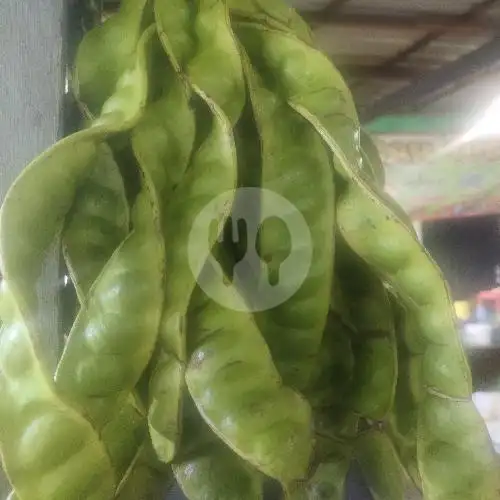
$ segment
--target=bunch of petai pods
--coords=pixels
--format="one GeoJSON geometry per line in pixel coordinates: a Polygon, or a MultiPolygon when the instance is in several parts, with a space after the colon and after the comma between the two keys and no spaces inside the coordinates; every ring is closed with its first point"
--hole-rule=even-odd
{"type": "Polygon", "coordinates": [[[282,497],[295,500],[342,500],[350,464],[358,463],[375,500],[401,500],[414,488],[427,500],[490,500],[500,498],[496,457],[484,425],[472,402],[469,368],[461,346],[447,287],[439,270],[419,243],[403,210],[383,191],[384,171],[373,142],[360,128],[351,94],[329,59],[314,47],[309,30],[296,13],[279,0],[122,0],[119,11],[84,37],[77,54],[73,82],[85,125],[34,160],[11,187],[1,210],[0,448],[4,467],[13,488],[11,500],[160,499],[173,478],[190,500],[257,500],[263,498],[263,485],[270,477],[281,485],[282,497]],[[262,265],[252,268],[250,284],[274,277],[291,287],[295,272],[284,264],[292,246],[309,263],[298,287],[271,307],[253,307],[251,287],[234,279],[234,266],[246,256],[240,240],[231,237],[234,211],[244,187],[285,199],[308,229],[290,237],[287,227],[268,218],[263,194],[244,207],[261,223],[254,243],[262,265]],[[40,331],[36,286],[47,252],[58,241],[78,297],[78,310],[54,372],[36,346],[40,331]],[[217,231],[192,232],[194,224],[207,205],[217,231]],[[198,278],[215,258],[221,272],[212,276],[208,294],[198,278]],[[224,194],[224,203],[210,204],[224,194]]]}

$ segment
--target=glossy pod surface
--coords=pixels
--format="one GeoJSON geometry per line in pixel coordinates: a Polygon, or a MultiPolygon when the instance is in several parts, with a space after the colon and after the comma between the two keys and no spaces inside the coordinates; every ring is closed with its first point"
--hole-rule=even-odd
{"type": "Polygon", "coordinates": [[[159,500],[174,478],[189,500],[262,500],[264,484],[272,477],[286,500],[342,500],[345,496],[349,468],[357,463],[375,500],[402,500],[414,483],[423,500],[494,500],[499,497],[498,462],[485,426],[472,402],[470,373],[457,331],[447,286],[434,262],[418,242],[409,216],[384,190],[385,170],[374,139],[361,129],[351,93],[329,58],[315,48],[311,31],[297,13],[281,0],[123,0],[117,12],[85,35],[77,52],[72,84],[86,127],[57,143],[32,162],[10,188],[0,212],[0,454],[16,500],[159,500]],[[77,300],[73,322],[64,333],[63,355],[39,350],[41,304],[37,298],[46,255],[53,249],[61,250],[77,300]]]}

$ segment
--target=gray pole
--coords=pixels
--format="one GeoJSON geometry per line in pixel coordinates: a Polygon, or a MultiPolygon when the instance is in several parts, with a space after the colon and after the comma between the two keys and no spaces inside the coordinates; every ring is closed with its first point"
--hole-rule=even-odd
{"type": "MultiPolygon", "coordinates": [[[[32,2],[13,0],[0,0],[0,202],[4,199],[7,190],[16,177],[33,158],[57,140],[62,130],[62,102],[64,91],[63,39],[65,28],[64,0],[39,0],[32,2]]],[[[40,329],[41,343],[44,353],[53,353],[48,358],[49,363],[54,363],[58,345],[58,257],[54,251],[49,256],[39,284],[41,311],[40,329]]],[[[0,496],[6,497],[9,488],[5,480],[0,480],[0,496]]]]}

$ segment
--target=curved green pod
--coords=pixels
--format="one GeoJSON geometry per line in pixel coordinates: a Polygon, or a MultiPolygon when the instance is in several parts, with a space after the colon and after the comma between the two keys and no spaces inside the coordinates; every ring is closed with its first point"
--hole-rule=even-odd
{"type": "Polygon", "coordinates": [[[350,456],[340,455],[337,456],[331,456],[327,458],[314,468],[311,478],[299,486],[288,498],[291,500],[345,500],[345,492],[346,480],[350,464],[350,456]]]}
{"type": "Polygon", "coordinates": [[[363,161],[366,162],[366,166],[370,171],[374,182],[377,187],[381,189],[384,189],[386,179],[385,170],[382,159],[372,136],[363,128],[361,128],[360,137],[360,145],[363,157],[363,161]]]}
{"type": "Polygon", "coordinates": [[[284,281],[294,272],[298,272],[297,263],[310,262],[302,282],[297,284],[297,292],[277,305],[263,303],[261,311],[256,313],[256,320],[269,346],[278,369],[286,384],[299,389],[305,388],[309,382],[320,347],[329,307],[329,297],[333,271],[334,235],[335,220],[333,206],[334,188],[329,156],[320,138],[313,128],[266,85],[265,76],[256,72],[247,61],[245,68],[254,117],[260,139],[261,157],[261,188],[281,197],[290,203],[294,210],[281,215],[282,221],[277,225],[264,218],[269,216],[266,212],[267,202],[264,194],[261,200],[262,207],[258,241],[258,252],[261,259],[260,268],[256,270],[261,280],[250,298],[251,303],[261,302],[267,290],[265,279],[277,278],[277,287],[294,286],[284,281]],[[298,216],[306,223],[306,230],[298,231],[298,216]],[[289,244],[287,235],[294,230],[295,237],[289,244]],[[314,182],[315,189],[309,189],[314,182]]]}
{"type": "Polygon", "coordinates": [[[176,70],[184,74],[192,84],[200,89],[221,108],[233,125],[237,122],[245,103],[245,89],[242,69],[238,49],[230,26],[228,9],[225,0],[216,0],[209,2],[202,0],[191,1],[185,0],[155,0],[154,5],[156,22],[160,38],[169,57],[176,70]]]}
{"type": "Polygon", "coordinates": [[[73,90],[76,97],[90,119],[99,115],[102,107],[110,95],[114,93],[118,81],[129,67],[131,59],[133,60],[137,45],[144,28],[144,16],[147,9],[148,0],[123,0],[120,4],[120,10],[101,25],[94,28],[85,35],[78,48],[75,60],[73,76],[73,90]]]}
{"type": "MultiPolygon", "coordinates": [[[[310,406],[300,395],[284,385],[274,364],[267,346],[250,314],[226,308],[205,296],[198,288],[193,296],[187,323],[190,348],[190,357],[186,372],[187,387],[202,417],[219,437],[236,453],[265,474],[277,479],[284,485],[306,476],[312,449],[312,418],[310,406]]],[[[233,300],[241,302],[240,311],[244,310],[244,304],[233,289],[233,300]]],[[[213,285],[225,287],[222,282],[213,285]]]]}
{"type": "Polygon", "coordinates": [[[92,173],[83,184],[77,189],[75,199],[65,222],[62,235],[63,250],[70,275],[75,286],[79,301],[83,302],[87,296],[92,285],[113,253],[126,237],[130,229],[129,210],[122,178],[118,167],[109,148],[103,144],[98,147],[92,173]]]}
{"type": "Polygon", "coordinates": [[[139,197],[134,207],[132,215],[133,231],[115,252],[94,284],[74,323],[56,372],[55,379],[59,391],[81,408],[99,428],[113,415],[113,409],[124,401],[135,386],[148,363],[156,343],[163,302],[165,254],[162,237],[158,228],[157,215],[152,208],[151,201],[144,190],[139,197]]]}
{"type": "Polygon", "coordinates": [[[295,483],[287,498],[294,500],[344,500],[346,493],[345,489],[347,475],[352,461],[353,449],[353,440],[357,434],[358,422],[359,418],[351,412],[339,408],[315,411],[315,445],[314,454],[309,471],[309,475],[306,480],[295,483]]]}
{"type": "Polygon", "coordinates": [[[263,476],[238,456],[211,432],[191,403],[187,405],[189,414],[184,416],[184,431],[179,455],[172,464],[172,469],[177,482],[184,493],[189,500],[203,499],[208,500],[261,500],[263,493],[263,476]]]}
{"type": "MultiPolygon", "coordinates": [[[[193,5],[183,0],[164,2],[157,0],[154,5],[157,28],[162,44],[175,70],[186,76],[197,103],[197,144],[191,157],[187,172],[168,205],[165,217],[166,237],[175,239],[176,245],[168,245],[166,258],[172,272],[166,284],[164,308],[160,329],[160,346],[150,382],[150,405],[148,415],[150,430],[154,446],[161,460],[168,463],[174,456],[180,434],[181,396],[185,357],[185,316],[195,281],[209,254],[200,234],[192,247],[197,249],[191,257],[196,263],[194,271],[189,264],[188,247],[191,230],[200,211],[218,196],[226,193],[226,203],[213,214],[213,220],[221,227],[229,213],[236,184],[237,169],[236,154],[231,124],[236,122],[243,107],[245,98],[241,66],[232,33],[229,27],[227,7],[218,0],[212,6],[203,1],[193,5]],[[215,64],[226,77],[221,81],[210,76],[215,64]],[[199,55],[195,52],[200,43],[205,43],[204,49],[199,55]]],[[[209,249],[213,246],[218,235],[214,234],[209,237],[209,249]]]]}
{"type": "Polygon", "coordinates": [[[395,450],[391,442],[385,433],[375,429],[361,433],[356,440],[355,445],[355,457],[368,484],[370,490],[375,500],[402,500],[405,498],[406,482],[406,475],[395,450]]]}
{"type": "Polygon", "coordinates": [[[312,44],[313,33],[307,24],[296,11],[281,0],[230,0],[228,4],[231,17],[235,23],[243,21],[249,21],[258,23],[262,25],[291,32],[306,43],[312,44]]]}
{"type": "MultiPolygon", "coordinates": [[[[383,280],[387,280],[415,317],[418,335],[425,343],[425,351],[422,356],[421,371],[423,389],[430,393],[438,394],[446,401],[450,398],[463,398],[472,413],[476,411],[470,398],[471,390],[470,371],[455,326],[455,320],[447,287],[438,269],[407,226],[362,178],[358,168],[343,151],[343,144],[336,140],[331,117],[340,114],[357,121],[350,94],[327,61],[305,45],[281,32],[245,27],[245,32],[238,28],[238,33],[245,46],[266,69],[293,107],[313,125],[334,154],[336,171],[348,182],[337,203],[338,227],[350,247],[377,271],[383,280]]],[[[489,466],[479,472],[473,468],[467,471],[470,484],[488,483],[492,472],[489,466]]],[[[444,487],[437,475],[425,482],[424,494],[430,496],[444,487]]],[[[477,446],[473,451],[486,462],[492,461],[491,447],[477,446]]],[[[419,447],[426,442],[425,427],[419,434],[419,447]]],[[[471,488],[464,495],[483,494],[471,488]]],[[[488,440],[487,432],[481,428],[483,439],[488,440]]],[[[447,470],[454,470],[451,462],[447,470]]]]}
{"type": "MultiPolygon", "coordinates": [[[[65,138],[32,162],[16,181],[8,192],[0,213],[0,251],[2,255],[2,272],[9,302],[4,319],[3,334],[10,341],[3,344],[12,359],[19,357],[20,366],[28,370],[18,382],[7,367],[4,375],[13,379],[3,381],[7,392],[14,383],[18,390],[25,393],[27,403],[34,397],[33,409],[16,415],[16,405],[6,406],[2,413],[4,419],[18,422],[18,427],[14,430],[10,424],[1,425],[7,434],[0,443],[6,469],[19,496],[31,498],[68,498],[81,496],[91,498],[109,498],[114,487],[114,474],[99,437],[85,420],[59,400],[38,363],[31,338],[33,334],[37,307],[34,285],[41,271],[45,253],[62,229],[65,217],[72,207],[76,192],[92,171],[100,143],[109,135],[128,129],[138,120],[146,101],[147,82],[145,73],[146,55],[152,30],[148,30],[137,47],[137,56],[119,80],[114,93],[105,103],[100,116],[87,129],[65,138]],[[42,430],[33,435],[34,425],[47,426],[59,430],[52,436],[67,441],[66,435],[78,436],[78,440],[68,441],[67,446],[61,447],[61,454],[54,454],[51,441],[42,430]],[[18,453],[13,451],[21,446],[21,439],[32,453],[24,456],[31,463],[17,464],[18,453]],[[67,464],[56,477],[51,471],[59,459],[67,464]],[[47,452],[50,448],[54,461],[47,460],[47,452]]],[[[17,411],[21,411],[18,394],[17,411]]]]}
{"type": "Polygon", "coordinates": [[[417,451],[419,468],[421,474],[423,494],[426,499],[435,500],[476,498],[487,500],[498,497],[499,483],[497,475],[498,459],[494,451],[484,423],[473,404],[466,400],[462,401],[454,400],[429,393],[420,404],[417,451]],[[453,464],[453,469],[443,466],[443,464],[453,464]]]}
{"type": "Polygon", "coordinates": [[[335,312],[329,311],[320,350],[315,360],[314,366],[309,385],[303,392],[314,409],[337,407],[342,406],[348,398],[351,389],[354,364],[354,358],[352,350],[351,337],[352,333],[341,320],[335,312]]]}
{"type": "MultiPolygon", "coordinates": [[[[288,33],[252,23],[235,23],[234,30],[252,63],[261,74],[266,76],[266,80],[281,97],[300,112],[304,109],[311,115],[320,117],[324,127],[332,132],[341,145],[344,152],[350,159],[353,167],[361,175],[362,164],[361,151],[359,147],[359,122],[352,96],[341,75],[326,55],[288,33]]],[[[342,165],[334,165],[340,174],[345,177],[339,169],[342,165]]],[[[309,118],[306,112],[304,117],[309,118]]]]}
{"type": "Polygon", "coordinates": [[[162,86],[158,98],[149,104],[139,122],[134,128],[131,134],[131,142],[134,154],[145,177],[144,181],[149,188],[159,209],[160,222],[166,241],[170,240],[169,227],[168,206],[171,200],[173,190],[181,183],[187,170],[194,145],[196,136],[196,115],[191,99],[191,92],[179,74],[174,71],[166,55],[162,53],[162,57],[157,63],[161,68],[161,74],[156,77],[162,86]]]}
{"type": "Polygon", "coordinates": [[[118,500],[161,500],[165,498],[165,493],[173,480],[171,470],[160,467],[155,463],[151,459],[149,443],[145,442],[138,446],[134,457],[128,469],[117,487],[114,498],[118,500]]]}
{"type": "Polygon", "coordinates": [[[416,370],[415,366],[420,366],[421,357],[420,353],[414,354],[409,351],[405,341],[408,336],[408,332],[413,326],[408,315],[404,309],[396,300],[392,298],[398,347],[398,378],[393,407],[386,421],[386,431],[392,441],[404,467],[417,488],[422,489],[417,457],[418,404],[422,396],[421,370],[416,370]]]}
{"type": "Polygon", "coordinates": [[[150,381],[150,393],[149,424],[154,446],[162,461],[169,462],[174,455],[180,432],[179,417],[184,363],[186,359],[185,338],[185,319],[191,295],[195,287],[197,278],[218,235],[207,235],[196,232],[192,235],[191,230],[200,211],[220,195],[224,197],[226,203],[218,204],[212,213],[212,218],[220,228],[230,212],[237,180],[236,152],[229,122],[218,106],[199,90],[195,88],[200,104],[196,124],[203,124],[204,135],[191,157],[187,172],[173,194],[166,209],[165,222],[166,230],[165,237],[174,240],[176,245],[167,245],[166,257],[168,277],[164,290],[164,305],[159,335],[159,351],[150,381]]]}
{"type": "MultiPolygon", "coordinates": [[[[162,301],[162,286],[164,278],[164,254],[163,243],[158,227],[158,213],[151,205],[149,192],[145,191],[137,198],[132,221],[134,230],[113,254],[86,297],[69,335],[64,351],[56,371],[55,379],[58,389],[72,401],[100,428],[112,418],[114,410],[125,402],[149,360],[157,337],[162,301]],[[129,283],[140,282],[145,279],[150,281],[150,286],[129,288],[129,283]],[[135,317],[123,317],[123,312],[137,306],[135,317]],[[130,366],[123,365],[122,359],[127,359],[130,366]],[[106,384],[102,384],[102,377],[106,378],[106,384]]],[[[110,120],[108,127],[120,119],[125,119],[126,127],[133,126],[139,120],[147,95],[147,59],[155,31],[153,26],[144,32],[137,49],[137,57],[133,66],[122,75],[122,85],[118,84],[116,93],[105,103],[101,116],[93,122],[90,129],[103,129],[110,120]]]]}
{"type": "Polygon", "coordinates": [[[382,282],[365,263],[346,246],[344,242],[340,239],[337,251],[336,267],[346,302],[349,306],[351,320],[356,332],[351,339],[355,358],[353,380],[350,397],[350,406],[356,413],[373,420],[383,420],[392,407],[397,381],[397,348],[393,313],[387,292],[382,282]]]}
{"type": "MultiPolygon", "coordinates": [[[[37,498],[41,500],[64,500],[70,498],[88,498],[94,500],[108,500],[112,497],[115,486],[115,477],[108,457],[98,435],[88,422],[71,407],[61,400],[55,392],[50,379],[39,361],[32,338],[34,330],[31,320],[19,307],[18,293],[10,289],[7,278],[2,284],[1,308],[2,326],[0,330],[0,385],[2,396],[0,403],[0,445],[3,467],[18,496],[22,498],[37,498]]],[[[9,261],[4,259],[1,264],[9,270],[9,261]]]]}
{"type": "Polygon", "coordinates": [[[3,257],[3,277],[9,281],[9,287],[17,294],[19,289],[24,289],[23,302],[29,307],[34,307],[35,303],[33,283],[36,283],[46,251],[60,232],[65,218],[72,206],[77,190],[91,173],[97,159],[96,154],[99,146],[106,137],[114,133],[126,130],[134,125],[140,117],[147,98],[146,54],[152,30],[148,30],[144,35],[138,48],[136,60],[120,81],[115,92],[106,102],[98,119],[93,122],[89,128],[76,133],[60,141],[34,160],[20,175],[8,191],[0,212],[0,251],[3,257]],[[38,189],[43,185],[45,190],[38,189]]]}

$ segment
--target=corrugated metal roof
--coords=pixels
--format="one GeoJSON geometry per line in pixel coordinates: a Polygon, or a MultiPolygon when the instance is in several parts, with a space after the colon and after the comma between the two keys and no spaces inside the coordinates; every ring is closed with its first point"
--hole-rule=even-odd
{"type": "Polygon", "coordinates": [[[470,36],[457,39],[457,36],[443,35],[443,36],[407,58],[406,64],[420,67],[425,69],[453,61],[466,54],[473,51],[478,48],[489,40],[489,36],[470,36]]]}
{"type": "Polygon", "coordinates": [[[385,11],[394,14],[418,13],[419,14],[426,13],[461,14],[470,9],[473,5],[481,3],[481,0],[392,0],[351,0],[345,4],[343,12],[359,12],[366,13],[376,9],[378,12],[385,11]]]}
{"type": "Polygon", "coordinates": [[[288,4],[293,7],[302,11],[316,11],[322,9],[331,3],[331,0],[288,0],[288,4]]]}
{"type": "Polygon", "coordinates": [[[315,31],[316,41],[322,50],[334,57],[341,56],[344,60],[348,55],[366,57],[371,65],[377,64],[379,60],[391,57],[394,53],[404,48],[425,34],[425,32],[416,30],[386,30],[379,28],[374,28],[369,31],[363,28],[324,25],[319,27],[315,31]],[[378,60],[374,60],[374,56],[378,60]]]}

